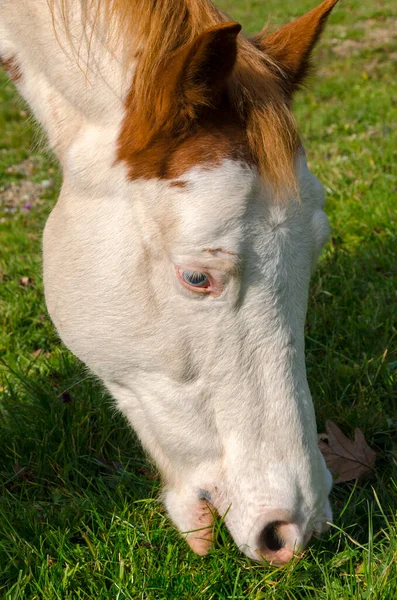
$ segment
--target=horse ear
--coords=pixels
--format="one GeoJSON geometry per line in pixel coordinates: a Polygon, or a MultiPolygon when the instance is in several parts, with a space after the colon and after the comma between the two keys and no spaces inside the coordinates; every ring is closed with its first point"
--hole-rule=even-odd
{"type": "Polygon", "coordinates": [[[303,81],[310,70],[310,55],[324,28],[327,18],[338,0],[325,0],[324,2],[301,17],[285,25],[267,36],[265,30],[252,41],[275,61],[276,65],[281,68],[285,75],[285,87],[287,93],[290,97],[303,81]]]}
{"type": "Polygon", "coordinates": [[[234,22],[220,24],[207,30],[201,34],[187,46],[178,51],[169,62],[163,74],[159,92],[157,110],[169,119],[173,113],[179,121],[184,117],[190,120],[195,118],[200,107],[207,106],[214,106],[225,87],[236,61],[237,55],[237,36],[242,26],[234,22]]]}
{"type": "Polygon", "coordinates": [[[231,74],[237,58],[237,36],[241,29],[239,23],[230,22],[220,24],[205,31],[188,44],[176,51],[171,58],[157,66],[155,94],[152,101],[148,102],[136,98],[134,85],[126,101],[127,109],[124,132],[124,139],[128,139],[127,149],[130,154],[142,151],[150,145],[156,137],[162,134],[171,139],[175,139],[188,130],[193,120],[198,116],[200,108],[216,106],[231,74]]]}

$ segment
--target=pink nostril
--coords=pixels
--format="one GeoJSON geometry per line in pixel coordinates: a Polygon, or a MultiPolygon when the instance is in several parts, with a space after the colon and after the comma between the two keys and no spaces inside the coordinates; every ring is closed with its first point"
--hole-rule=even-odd
{"type": "Polygon", "coordinates": [[[287,564],[293,557],[301,544],[300,533],[297,525],[283,521],[274,521],[267,524],[260,535],[258,549],[261,555],[273,565],[279,566],[287,564]]]}
{"type": "Polygon", "coordinates": [[[267,550],[274,551],[278,551],[284,546],[284,542],[280,536],[280,528],[283,524],[283,521],[275,521],[266,525],[260,536],[260,548],[262,547],[267,550]]]}

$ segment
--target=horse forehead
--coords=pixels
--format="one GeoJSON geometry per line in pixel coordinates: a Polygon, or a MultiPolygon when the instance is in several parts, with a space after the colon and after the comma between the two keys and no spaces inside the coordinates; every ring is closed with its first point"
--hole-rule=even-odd
{"type": "Polygon", "coordinates": [[[218,165],[196,165],[178,177],[168,180],[160,178],[142,179],[128,183],[141,199],[142,210],[155,227],[159,227],[169,243],[186,243],[190,246],[205,245],[202,247],[223,247],[238,251],[242,242],[252,241],[269,236],[276,242],[286,231],[304,228],[306,237],[312,233],[310,225],[318,210],[322,213],[324,193],[321,184],[309,171],[303,154],[297,160],[297,172],[301,187],[300,202],[293,199],[280,203],[259,175],[256,168],[238,160],[226,158],[218,165]]]}
{"type": "Polygon", "coordinates": [[[195,232],[202,231],[213,232],[218,229],[227,230],[233,229],[238,226],[247,210],[247,207],[259,193],[258,178],[255,170],[240,162],[230,159],[224,159],[219,165],[210,167],[206,166],[197,166],[192,168],[179,179],[173,180],[169,184],[176,202],[182,225],[188,231],[195,232]]]}

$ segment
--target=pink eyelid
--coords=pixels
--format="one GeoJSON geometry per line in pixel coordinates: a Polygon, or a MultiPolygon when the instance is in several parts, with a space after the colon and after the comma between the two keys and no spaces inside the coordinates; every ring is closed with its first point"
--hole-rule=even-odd
{"type": "Polygon", "coordinates": [[[185,266],[183,267],[175,267],[176,273],[179,280],[182,285],[187,289],[195,293],[208,294],[215,296],[219,296],[223,290],[224,284],[222,280],[219,276],[217,277],[207,270],[205,270],[195,267],[191,267],[185,266]],[[204,286],[200,287],[195,286],[191,286],[184,280],[182,276],[182,272],[187,270],[196,271],[205,274],[208,278],[208,282],[204,286]]]}

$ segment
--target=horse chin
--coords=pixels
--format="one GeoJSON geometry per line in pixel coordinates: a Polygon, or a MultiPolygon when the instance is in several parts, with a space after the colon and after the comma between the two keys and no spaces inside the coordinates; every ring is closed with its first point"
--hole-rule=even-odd
{"type": "Polygon", "coordinates": [[[201,556],[207,555],[213,544],[213,526],[215,514],[215,509],[207,499],[201,498],[192,490],[181,492],[177,492],[173,490],[169,490],[165,492],[164,499],[169,515],[194,553],[201,556]]]}

